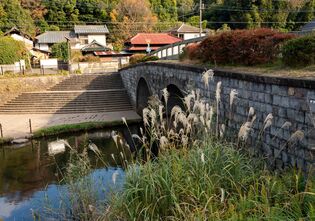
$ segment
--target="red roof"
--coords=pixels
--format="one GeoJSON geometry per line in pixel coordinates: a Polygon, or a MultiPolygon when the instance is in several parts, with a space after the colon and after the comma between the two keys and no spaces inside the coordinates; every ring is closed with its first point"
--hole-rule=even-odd
{"type": "Polygon", "coordinates": [[[167,33],[138,33],[138,34],[130,39],[131,44],[133,45],[137,45],[139,44],[144,45],[148,44],[148,40],[152,45],[165,45],[174,43],[182,41],[182,39],[175,37],[167,33]]]}
{"type": "Polygon", "coordinates": [[[101,51],[97,52],[98,51],[94,52],[94,55],[99,56],[130,56],[133,54],[127,53],[121,53],[113,51],[101,51]]]}

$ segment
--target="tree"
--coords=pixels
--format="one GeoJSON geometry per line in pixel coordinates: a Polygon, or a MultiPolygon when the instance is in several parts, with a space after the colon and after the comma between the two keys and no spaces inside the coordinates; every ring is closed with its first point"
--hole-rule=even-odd
{"type": "Polygon", "coordinates": [[[167,21],[176,21],[178,20],[177,5],[177,1],[175,0],[150,0],[152,12],[156,14],[159,20],[164,22],[167,21]]]}
{"type": "Polygon", "coordinates": [[[51,49],[51,56],[54,58],[56,58],[60,60],[67,61],[69,60],[69,53],[68,49],[69,51],[68,43],[66,42],[61,42],[63,43],[58,43],[53,45],[51,49]]]}
{"type": "Polygon", "coordinates": [[[119,2],[115,9],[110,13],[111,21],[113,22],[117,22],[117,24],[113,30],[118,30],[111,33],[115,40],[117,45],[122,45],[125,40],[140,32],[150,32],[153,28],[157,21],[157,18],[151,11],[149,2],[146,0],[124,0],[119,2]]]}
{"type": "Polygon", "coordinates": [[[13,64],[18,61],[22,59],[27,59],[27,50],[23,42],[17,41],[10,37],[0,37],[0,64],[13,64]]]}
{"type": "Polygon", "coordinates": [[[1,31],[5,32],[15,26],[16,26],[22,31],[31,35],[35,35],[35,30],[36,28],[32,18],[30,12],[22,7],[20,1],[18,0],[1,0],[0,7],[0,19],[1,31]]]}
{"type": "Polygon", "coordinates": [[[59,22],[59,26],[63,28],[63,29],[67,29],[72,28],[71,22],[75,23],[79,22],[78,15],[79,17],[79,11],[76,7],[76,0],[54,0],[50,1],[44,1],[45,7],[48,9],[46,14],[45,15],[45,20],[47,21],[51,21],[57,23],[59,22]]]}
{"type": "MultiPolygon", "coordinates": [[[[187,23],[191,25],[199,28],[200,26],[200,16],[194,16],[190,17],[187,21],[187,23]]],[[[203,30],[204,29],[207,27],[207,20],[203,20],[202,23],[203,30]]]]}

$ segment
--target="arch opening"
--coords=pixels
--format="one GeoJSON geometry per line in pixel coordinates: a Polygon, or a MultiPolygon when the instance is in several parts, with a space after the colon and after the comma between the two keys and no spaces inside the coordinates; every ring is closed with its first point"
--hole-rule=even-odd
{"type": "Polygon", "coordinates": [[[143,109],[147,107],[148,105],[149,97],[151,96],[151,92],[150,91],[147,83],[145,79],[141,77],[138,83],[137,90],[136,111],[141,117],[143,109]]]}
{"type": "MultiPolygon", "coordinates": [[[[174,106],[178,106],[182,108],[182,110],[184,110],[186,109],[183,101],[184,97],[184,95],[181,91],[176,85],[172,84],[171,84],[167,86],[167,90],[169,94],[169,96],[167,104],[167,114],[170,115],[171,111],[174,106]]],[[[165,106],[165,99],[163,95],[162,96],[161,100],[164,106],[165,106]]]]}

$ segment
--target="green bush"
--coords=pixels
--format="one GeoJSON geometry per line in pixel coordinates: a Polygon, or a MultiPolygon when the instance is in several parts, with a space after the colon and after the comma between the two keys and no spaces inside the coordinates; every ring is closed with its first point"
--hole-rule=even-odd
{"type": "Polygon", "coordinates": [[[315,64],[315,35],[310,35],[306,36],[290,40],[283,46],[282,51],[282,59],[283,63],[291,67],[298,67],[310,65],[315,64]]]}
{"type": "Polygon", "coordinates": [[[27,60],[27,50],[25,46],[22,42],[14,40],[13,38],[9,37],[0,37],[0,64],[13,64],[16,62],[17,62],[22,59],[27,60]]]}
{"type": "Polygon", "coordinates": [[[156,56],[150,56],[143,54],[136,54],[132,56],[131,56],[130,60],[130,64],[135,64],[143,62],[151,61],[155,61],[160,59],[156,56]]]}
{"type": "Polygon", "coordinates": [[[51,54],[53,58],[56,58],[60,60],[67,61],[68,61],[69,57],[68,48],[68,44],[67,42],[63,42],[61,43],[57,43],[52,46],[51,50],[51,54]]]}
{"type": "Polygon", "coordinates": [[[154,61],[158,60],[160,59],[156,56],[145,56],[142,60],[141,58],[141,62],[154,61]]]}

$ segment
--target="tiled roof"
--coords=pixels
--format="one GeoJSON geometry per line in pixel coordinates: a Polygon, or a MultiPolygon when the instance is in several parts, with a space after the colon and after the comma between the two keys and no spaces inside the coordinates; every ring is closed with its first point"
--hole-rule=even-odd
{"type": "Polygon", "coordinates": [[[140,44],[141,45],[146,45],[148,42],[149,41],[151,45],[165,45],[174,43],[182,41],[183,40],[165,33],[138,33],[138,34],[130,39],[129,42],[134,45],[140,44]]]}
{"type": "Polygon", "coordinates": [[[199,31],[200,29],[196,27],[182,23],[181,25],[174,28],[168,31],[169,32],[185,33],[199,33],[199,31]]]}
{"type": "Polygon", "coordinates": [[[100,34],[105,33],[103,34],[109,33],[109,31],[106,25],[75,25],[74,30],[75,33],[78,34],[83,34],[96,33],[100,34]]]}
{"type": "Polygon", "coordinates": [[[105,51],[107,52],[94,52],[94,55],[99,56],[130,56],[133,54],[129,53],[121,52],[109,51],[105,51]]]}
{"type": "Polygon", "coordinates": [[[302,25],[301,31],[307,32],[308,31],[315,31],[315,20],[313,20],[311,21],[305,25],[303,27],[302,25]]]}
{"type": "Polygon", "coordinates": [[[52,44],[56,43],[65,42],[67,41],[66,38],[72,39],[70,38],[75,38],[75,36],[73,32],[69,31],[48,31],[42,34],[37,36],[36,38],[39,44],[40,43],[45,43],[52,44]]]}

